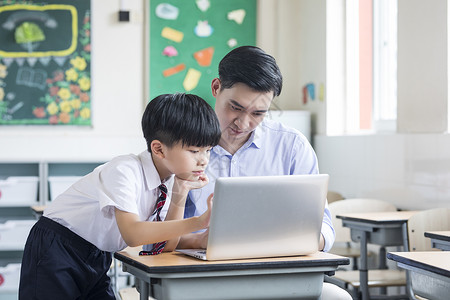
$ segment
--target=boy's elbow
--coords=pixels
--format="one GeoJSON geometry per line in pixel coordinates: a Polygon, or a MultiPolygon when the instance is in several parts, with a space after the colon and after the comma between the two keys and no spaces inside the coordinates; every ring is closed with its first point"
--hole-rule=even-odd
{"type": "Polygon", "coordinates": [[[136,247],[142,245],[141,240],[140,242],[139,237],[138,235],[133,233],[133,231],[125,232],[124,233],[122,229],[121,232],[121,234],[122,238],[129,247],[136,247]]]}
{"type": "Polygon", "coordinates": [[[122,237],[127,245],[130,247],[134,247],[141,246],[142,244],[136,237],[130,236],[122,236],[122,237]]]}
{"type": "Polygon", "coordinates": [[[131,241],[129,242],[125,241],[128,246],[131,247],[135,247],[142,246],[142,244],[136,241],[131,241]]]}

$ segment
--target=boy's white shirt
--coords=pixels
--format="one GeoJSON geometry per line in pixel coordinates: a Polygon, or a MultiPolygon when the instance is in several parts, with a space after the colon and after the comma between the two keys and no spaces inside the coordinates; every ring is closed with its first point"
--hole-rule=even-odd
{"type": "MultiPolygon", "coordinates": [[[[130,154],[117,157],[98,167],[92,172],[82,178],[54,200],[44,211],[44,216],[53,220],[66,227],[94,245],[101,250],[111,252],[123,250],[127,246],[120,233],[115,218],[115,208],[138,215],[141,221],[153,220],[152,213],[159,195],[158,187],[161,183],[159,175],[153,163],[151,156],[147,150],[138,155],[130,154]]],[[[166,202],[161,212],[161,218],[165,219],[170,204],[171,192],[173,185],[173,175],[165,183],[169,191],[166,202]]]]}

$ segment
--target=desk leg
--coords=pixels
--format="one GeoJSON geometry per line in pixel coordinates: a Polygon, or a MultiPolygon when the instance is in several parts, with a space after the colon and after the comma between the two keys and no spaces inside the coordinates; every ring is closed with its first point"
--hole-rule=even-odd
{"type": "MultiPolygon", "coordinates": [[[[415,294],[412,289],[411,276],[410,271],[406,270],[406,292],[410,299],[417,299],[415,296],[415,294]]],[[[403,247],[403,251],[410,251],[409,247],[408,230],[407,224],[406,222],[402,224],[403,247]]]]}
{"type": "Polygon", "coordinates": [[[367,259],[367,234],[369,234],[365,231],[361,231],[360,234],[360,252],[361,256],[360,273],[360,291],[362,296],[362,300],[369,300],[368,280],[367,259]]]}
{"type": "Polygon", "coordinates": [[[136,280],[139,281],[139,286],[140,300],[148,300],[149,294],[149,283],[148,283],[143,280],[136,277],[136,280]]]}

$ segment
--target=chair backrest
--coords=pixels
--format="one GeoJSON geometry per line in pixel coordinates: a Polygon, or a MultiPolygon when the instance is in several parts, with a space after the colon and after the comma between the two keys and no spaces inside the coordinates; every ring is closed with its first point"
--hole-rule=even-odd
{"type": "Polygon", "coordinates": [[[335,242],[351,242],[350,229],[342,226],[342,220],[336,218],[336,215],[347,213],[357,213],[374,212],[393,211],[397,211],[396,206],[384,200],[365,198],[354,198],[350,199],[346,199],[339,201],[333,202],[329,204],[329,209],[332,216],[333,228],[334,226],[336,237],[335,242]]]}
{"type": "Polygon", "coordinates": [[[424,232],[429,231],[450,230],[450,208],[437,208],[435,209],[425,210],[413,215],[407,222],[408,232],[408,237],[409,251],[423,251],[436,250],[431,247],[431,243],[430,239],[424,236],[424,232]]]}
{"type": "Polygon", "coordinates": [[[345,199],[340,193],[333,191],[328,191],[327,194],[327,200],[329,204],[336,201],[345,199]]]}

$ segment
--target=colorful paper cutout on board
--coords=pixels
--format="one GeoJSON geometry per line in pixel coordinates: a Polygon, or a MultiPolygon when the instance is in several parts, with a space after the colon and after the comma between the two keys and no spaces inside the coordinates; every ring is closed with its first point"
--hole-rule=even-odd
{"type": "Polygon", "coordinates": [[[176,20],[178,17],[179,13],[179,9],[176,7],[168,3],[161,3],[156,7],[155,12],[156,16],[157,16],[162,19],[171,20],[176,20]]]}
{"type": "Polygon", "coordinates": [[[235,47],[238,44],[236,39],[234,38],[232,38],[227,41],[227,45],[231,48],[235,47]]]}
{"type": "Polygon", "coordinates": [[[212,60],[214,52],[214,47],[208,47],[208,48],[198,51],[193,54],[195,59],[200,66],[206,67],[211,65],[212,60]]]}
{"type": "Polygon", "coordinates": [[[310,99],[313,100],[315,100],[316,99],[315,94],[315,85],[312,83],[310,83],[306,85],[310,99]]]}
{"type": "Polygon", "coordinates": [[[166,46],[168,47],[165,47],[162,53],[164,55],[169,57],[173,57],[178,55],[178,52],[175,47],[171,46],[166,46]]]}
{"type": "Polygon", "coordinates": [[[183,71],[186,67],[184,63],[182,63],[175,66],[164,70],[163,73],[164,77],[168,77],[180,72],[183,71]]]}
{"type": "Polygon", "coordinates": [[[179,31],[169,27],[165,27],[162,29],[161,36],[165,38],[173,41],[179,43],[183,40],[184,34],[183,32],[179,31]]]}
{"type": "Polygon", "coordinates": [[[208,0],[196,0],[196,4],[198,8],[200,11],[205,12],[209,9],[210,5],[210,1],[208,0]]]}
{"type": "Polygon", "coordinates": [[[320,101],[324,101],[325,87],[323,83],[320,83],[319,88],[319,93],[318,97],[320,101]]]}
{"type": "Polygon", "coordinates": [[[308,98],[312,100],[315,100],[315,86],[313,83],[309,83],[305,85],[302,90],[303,100],[303,104],[305,104],[308,102],[308,98]]]}
{"type": "Polygon", "coordinates": [[[148,31],[150,35],[148,41],[150,59],[148,69],[149,73],[149,100],[162,93],[186,92],[185,87],[191,89],[194,77],[186,75],[191,67],[199,71],[195,74],[200,77],[195,87],[190,92],[200,96],[214,107],[215,98],[211,96],[211,80],[217,76],[218,63],[231,49],[243,45],[256,45],[256,24],[257,0],[228,0],[224,1],[198,0],[150,0],[148,9],[149,25],[148,31]],[[162,19],[155,14],[157,5],[167,2],[179,9],[179,14],[176,20],[162,19]],[[183,39],[179,43],[161,36],[163,27],[167,27],[183,32],[183,39]],[[210,47],[215,47],[211,61],[202,59],[198,62],[194,54],[210,47]],[[245,17],[240,26],[236,21],[227,19],[228,13],[240,9],[245,10],[245,17]],[[184,63],[184,70],[167,77],[163,75],[163,71],[184,63]],[[172,57],[172,48],[164,49],[172,45],[177,50],[178,55],[172,57]],[[194,30],[199,20],[206,23],[201,23],[196,34],[194,30]],[[185,85],[182,84],[186,78],[185,85]]]}
{"type": "Polygon", "coordinates": [[[227,15],[228,20],[230,20],[234,21],[238,24],[240,25],[242,24],[246,14],[246,11],[243,9],[237,9],[239,10],[230,11],[227,15]]]}
{"type": "Polygon", "coordinates": [[[183,82],[183,86],[187,93],[197,87],[199,80],[201,76],[201,72],[195,69],[191,68],[190,67],[183,82]]]}
{"type": "Polygon", "coordinates": [[[194,29],[195,34],[199,37],[207,37],[211,36],[214,30],[212,26],[205,20],[206,21],[199,21],[198,20],[197,25],[194,29]]]}

